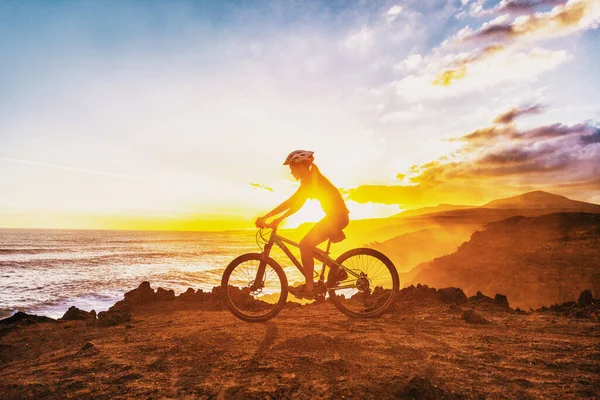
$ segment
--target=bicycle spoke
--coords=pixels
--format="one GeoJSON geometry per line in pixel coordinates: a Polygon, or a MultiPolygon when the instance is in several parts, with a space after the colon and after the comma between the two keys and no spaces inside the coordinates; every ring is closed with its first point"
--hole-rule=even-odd
{"type": "Polygon", "coordinates": [[[335,305],[345,313],[351,316],[378,316],[388,308],[393,298],[392,294],[398,290],[399,284],[394,266],[379,252],[369,249],[356,249],[348,252],[340,257],[337,262],[344,266],[344,268],[352,272],[353,277],[349,277],[342,284],[330,289],[330,295],[335,305]]]}

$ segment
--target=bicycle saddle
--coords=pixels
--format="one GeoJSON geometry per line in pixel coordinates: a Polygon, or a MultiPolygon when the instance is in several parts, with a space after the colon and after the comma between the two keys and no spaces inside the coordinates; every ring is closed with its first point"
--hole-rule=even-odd
{"type": "Polygon", "coordinates": [[[345,233],[341,230],[340,230],[331,234],[329,239],[331,243],[337,243],[342,241],[346,238],[345,233]]]}

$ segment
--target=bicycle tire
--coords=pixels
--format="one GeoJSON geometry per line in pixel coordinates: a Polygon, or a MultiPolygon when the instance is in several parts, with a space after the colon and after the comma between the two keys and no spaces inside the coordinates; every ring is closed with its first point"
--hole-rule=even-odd
{"type": "MultiPolygon", "coordinates": [[[[328,290],[329,298],[339,311],[352,318],[375,318],[380,316],[386,312],[395,302],[400,285],[400,280],[396,268],[390,259],[382,253],[376,250],[368,248],[356,248],[348,251],[339,256],[336,260],[336,264],[344,265],[345,261],[352,257],[364,255],[365,256],[377,258],[389,271],[392,279],[392,285],[391,292],[385,304],[373,312],[365,312],[361,313],[351,310],[343,305],[335,291],[332,289],[328,290]]],[[[333,274],[331,268],[328,274],[333,274]]]]}
{"type": "Polygon", "coordinates": [[[240,256],[233,260],[226,268],[223,274],[221,281],[222,294],[226,304],[231,312],[240,319],[247,322],[265,322],[276,316],[284,307],[287,299],[288,291],[288,284],[286,275],[281,266],[273,259],[268,257],[266,261],[268,265],[276,272],[281,284],[281,295],[275,307],[268,313],[264,315],[258,316],[249,315],[245,313],[236,306],[230,297],[229,284],[230,277],[235,268],[241,264],[248,261],[260,261],[263,256],[259,253],[248,253],[240,256]]]}

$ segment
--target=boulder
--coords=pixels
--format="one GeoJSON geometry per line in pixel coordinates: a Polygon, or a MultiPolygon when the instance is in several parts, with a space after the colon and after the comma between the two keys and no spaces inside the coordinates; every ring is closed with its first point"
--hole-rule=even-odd
{"type": "Polygon", "coordinates": [[[463,312],[461,318],[467,322],[473,324],[490,324],[491,322],[485,318],[482,314],[475,310],[471,309],[463,312]]]}
{"type": "Polygon", "coordinates": [[[74,306],[71,306],[67,311],[60,319],[68,321],[73,320],[96,320],[96,313],[94,309],[88,312],[81,310],[74,306]]]}
{"type": "Polygon", "coordinates": [[[585,307],[593,304],[594,303],[594,299],[592,295],[591,289],[587,289],[582,292],[578,300],[578,306],[581,307],[585,307]]]}
{"type": "Polygon", "coordinates": [[[397,378],[392,380],[390,387],[392,394],[394,398],[411,399],[440,399],[449,398],[449,394],[426,378],[417,376],[413,376],[406,384],[397,378]]]}
{"type": "Polygon", "coordinates": [[[175,295],[174,290],[167,290],[160,287],[159,287],[156,292],[154,300],[159,301],[169,301],[174,299],[175,295]]]}
{"type": "Polygon", "coordinates": [[[397,299],[399,300],[408,301],[421,302],[429,300],[434,300],[437,298],[436,289],[434,288],[430,288],[426,285],[417,284],[417,286],[412,285],[408,287],[401,289],[398,294],[397,299]]]}
{"type": "Polygon", "coordinates": [[[0,320],[0,326],[5,325],[11,325],[16,323],[20,324],[27,325],[38,323],[49,322],[56,322],[56,320],[48,317],[35,315],[27,314],[23,312],[17,312],[12,316],[8,318],[0,320]]]}
{"type": "Polygon", "coordinates": [[[499,307],[509,309],[509,304],[506,296],[501,294],[496,294],[494,298],[485,295],[478,291],[475,295],[468,298],[469,305],[474,306],[478,308],[494,307],[499,307]]]}
{"type": "Polygon", "coordinates": [[[453,287],[449,287],[447,288],[437,289],[437,295],[439,299],[443,302],[447,304],[463,304],[467,302],[467,298],[462,289],[453,287]]]}
{"type": "Polygon", "coordinates": [[[509,303],[506,296],[501,294],[496,294],[494,298],[494,304],[504,307],[509,307],[509,303]]]}
{"type": "Polygon", "coordinates": [[[132,304],[140,304],[154,301],[156,298],[156,294],[152,288],[150,287],[150,283],[147,281],[143,281],[138,288],[128,292],[124,294],[125,301],[126,301],[132,304]]]}
{"type": "Polygon", "coordinates": [[[185,292],[180,294],[177,298],[183,300],[190,300],[194,299],[194,296],[196,292],[193,288],[189,287],[185,292]]]}
{"type": "Polygon", "coordinates": [[[112,326],[131,321],[131,312],[132,304],[124,300],[120,300],[107,311],[98,313],[98,322],[100,326],[112,326]]]}
{"type": "Polygon", "coordinates": [[[88,342],[83,345],[81,349],[79,350],[78,355],[93,355],[98,353],[99,351],[97,347],[92,342],[88,342]]]}

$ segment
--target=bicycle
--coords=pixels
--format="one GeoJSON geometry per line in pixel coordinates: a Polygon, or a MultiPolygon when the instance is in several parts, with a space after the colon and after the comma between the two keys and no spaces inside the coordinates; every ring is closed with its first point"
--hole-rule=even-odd
{"type": "MultiPolygon", "coordinates": [[[[320,273],[315,271],[314,276],[320,279],[315,283],[316,301],[323,301],[327,296],[340,311],[352,318],[368,318],[379,317],[392,306],[400,285],[399,277],[395,267],[388,257],[376,250],[368,248],[356,248],[345,252],[334,261],[329,255],[331,243],[339,242],[345,238],[345,234],[341,231],[328,239],[326,251],[316,248],[312,257],[323,263],[320,273]],[[335,286],[327,287],[324,280],[326,267],[329,267],[327,283],[335,279],[332,266],[345,270],[348,276],[343,282],[336,282],[335,286]]],[[[221,282],[222,293],[228,307],[235,316],[247,322],[264,322],[276,316],[286,304],[288,292],[288,283],[286,274],[280,264],[269,256],[273,245],[277,245],[285,254],[304,277],[303,266],[285,244],[299,248],[298,243],[277,234],[277,228],[270,230],[266,229],[259,229],[256,235],[256,242],[263,252],[244,254],[234,259],[224,271],[221,282]]]]}

